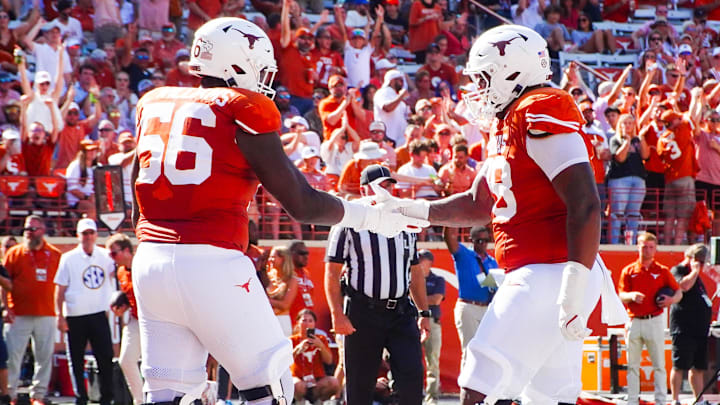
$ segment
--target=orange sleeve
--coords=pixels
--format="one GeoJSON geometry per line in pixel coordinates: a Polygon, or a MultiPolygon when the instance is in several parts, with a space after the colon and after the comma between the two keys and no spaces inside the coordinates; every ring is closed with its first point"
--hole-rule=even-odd
{"type": "Polygon", "coordinates": [[[247,90],[238,89],[236,97],[229,101],[227,107],[238,125],[247,133],[255,135],[275,132],[279,132],[281,128],[281,114],[272,100],[264,95],[247,90]]]}
{"type": "Polygon", "coordinates": [[[422,6],[419,1],[414,1],[411,6],[410,14],[408,19],[409,25],[413,25],[418,23],[418,21],[421,16],[421,8],[422,6]]]}
{"type": "Polygon", "coordinates": [[[534,94],[523,100],[525,105],[524,112],[527,131],[535,131],[544,134],[554,134],[578,132],[581,130],[584,120],[573,99],[567,92],[561,91],[534,94]]]}
{"type": "Polygon", "coordinates": [[[618,292],[628,292],[632,291],[630,289],[628,277],[630,269],[632,268],[633,264],[631,264],[623,268],[623,269],[620,276],[618,286],[618,292]]]}

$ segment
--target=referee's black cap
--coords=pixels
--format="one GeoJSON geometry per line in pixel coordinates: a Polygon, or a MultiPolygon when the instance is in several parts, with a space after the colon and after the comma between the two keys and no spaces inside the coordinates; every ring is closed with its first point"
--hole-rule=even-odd
{"type": "Polygon", "coordinates": [[[383,178],[391,181],[396,184],[396,180],[391,177],[391,172],[387,167],[377,164],[373,164],[368,166],[361,172],[360,179],[360,185],[366,185],[378,179],[383,178]]]}
{"type": "Polygon", "coordinates": [[[424,249],[422,249],[418,251],[418,259],[421,260],[425,259],[430,261],[433,262],[434,260],[434,256],[430,250],[424,249]]]}

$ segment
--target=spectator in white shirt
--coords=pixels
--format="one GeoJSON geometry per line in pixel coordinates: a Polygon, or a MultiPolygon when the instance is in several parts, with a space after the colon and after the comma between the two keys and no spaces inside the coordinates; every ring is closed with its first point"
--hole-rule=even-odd
{"type": "MultiPolygon", "coordinates": [[[[409,147],[410,157],[410,161],[398,169],[398,174],[424,179],[437,178],[437,172],[433,166],[424,163],[426,159],[429,149],[427,144],[420,140],[415,140],[410,143],[409,147]]],[[[396,187],[401,197],[410,198],[436,198],[439,196],[438,192],[442,189],[442,184],[424,185],[418,187],[414,189],[409,183],[402,182],[398,182],[396,187]]]]}
{"type": "Polygon", "coordinates": [[[95,204],[93,172],[93,167],[96,163],[98,155],[98,145],[90,140],[83,140],[77,156],[68,166],[66,170],[67,191],[66,196],[69,207],[81,213],[87,214],[90,217],[95,217],[95,204]]]}
{"type": "Polygon", "coordinates": [[[84,40],[82,27],[80,21],[70,15],[72,7],[72,2],[69,0],[59,0],[56,6],[58,13],[58,17],[51,21],[60,29],[62,38],[66,40],[73,39],[81,42],[84,40]]]}
{"type": "Polygon", "coordinates": [[[394,142],[396,147],[401,147],[404,143],[404,130],[407,125],[406,119],[409,113],[409,108],[405,101],[409,95],[405,82],[403,73],[398,70],[393,69],[385,73],[383,85],[375,94],[374,99],[374,116],[375,120],[384,122],[387,128],[386,136],[394,142]]]}
{"type": "Polygon", "coordinates": [[[364,86],[370,83],[370,64],[371,56],[377,46],[379,46],[382,33],[382,26],[384,13],[384,9],[380,6],[376,9],[377,15],[374,28],[372,32],[372,37],[369,42],[367,39],[369,23],[365,30],[361,29],[353,29],[349,38],[347,32],[343,19],[340,17],[339,6],[336,6],[336,16],[335,21],[339,24],[344,46],[344,59],[348,77],[348,86],[359,88],[364,86]]]}
{"type": "Polygon", "coordinates": [[[325,173],[333,189],[336,189],[339,178],[347,162],[353,159],[353,154],[359,150],[360,138],[356,131],[348,124],[347,113],[344,111],[341,121],[341,127],[334,130],[331,135],[329,140],[322,143],[320,150],[320,156],[326,165],[325,169],[325,173]]]}
{"type": "MultiPolygon", "coordinates": [[[[28,50],[34,54],[36,71],[45,71],[49,73],[51,77],[57,77],[59,71],[63,76],[64,82],[68,84],[71,78],[72,68],[69,56],[62,41],[61,28],[54,22],[45,23],[43,26],[41,19],[29,32],[22,40],[28,50]],[[45,43],[34,42],[34,39],[41,27],[44,33],[45,43]],[[59,66],[59,60],[63,61],[59,66]]],[[[63,88],[62,83],[58,82],[54,84],[63,88]]]]}

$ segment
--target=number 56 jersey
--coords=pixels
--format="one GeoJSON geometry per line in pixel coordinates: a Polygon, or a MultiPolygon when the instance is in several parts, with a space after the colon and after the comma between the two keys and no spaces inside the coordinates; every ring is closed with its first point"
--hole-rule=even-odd
{"type": "Polygon", "coordinates": [[[140,215],[136,229],[136,235],[140,241],[187,244],[207,244],[244,251],[247,244],[247,208],[257,189],[259,181],[235,141],[237,127],[250,136],[275,132],[280,129],[280,114],[273,102],[263,95],[243,89],[162,87],[149,92],[137,103],[137,120],[139,173],[134,186],[140,215]]]}
{"type": "Polygon", "coordinates": [[[492,211],[492,225],[495,241],[495,256],[500,267],[509,271],[528,264],[567,262],[566,206],[553,188],[552,179],[564,169],[578,163],[589,162],[588,151],[591,147],[581,134],[583,118],[570,95],[564,91],[551,88],[540,88],[529,92],[513,103],[502,120],[496,120],[495,134],[488,148],[488,157],[479,174],[484,176],[495,201],[492,211]]]}

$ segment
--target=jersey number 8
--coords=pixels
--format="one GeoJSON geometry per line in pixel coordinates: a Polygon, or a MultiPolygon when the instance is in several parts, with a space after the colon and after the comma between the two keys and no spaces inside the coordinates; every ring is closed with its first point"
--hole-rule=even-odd
{"type": "Polygon", "coordinates": [[[163,174],[172,185],[199,185],[210,177],[212,165],[212,149],[204,138],[183,133],[186,120],[191,119],[200,120],[201,126],[214,129],[216,125],[216,117],[209,105],[201,103],[184,103],[171,114],[167,112],[175,110],[175,103],[158,102],[146,105],[142,112],[142,120],[137,149],[138,156],[150,153],[150,157],[146,167],[140,167],[137,182],[149,184],[153,183],[163,174]],[[151,118],[156,118],[162,123],[171,123],[166,146],[160,134],[152,133],[157,128],[153,125],[148,125],[151,118]],[[194,154],[194,165],[187,169],[178,169],[176,165],[180,152],[188,152],[194,154]]]}

